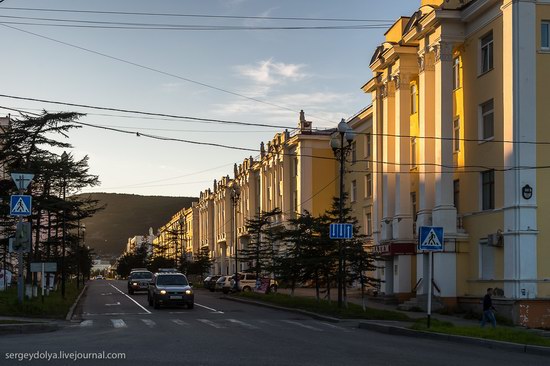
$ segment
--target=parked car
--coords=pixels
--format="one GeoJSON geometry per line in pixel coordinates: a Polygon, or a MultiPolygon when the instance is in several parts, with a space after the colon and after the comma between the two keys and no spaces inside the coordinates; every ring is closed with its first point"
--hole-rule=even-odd
{"type": "Polygon", "coordinates": [[[230,275],[222,275],[216,282],[215,287],[215,291],[220,291],[226,294],[230,292],[231,290],[231,282],[232,276],[230,275]]]}
{"type": "Polygon", "coordinates": [[[104,280],[105,279],[104,276],[100,275],[99,275],[94,278],[97,280],[104,280]]]}
{"type": "Polygon", "coordinates": [[[135,291],[148,291],[148,287],[153,277],[153,273],[145,269],[133,269],[128,277],[127,286],[129,294],[134,294],[135,291]]]}
{"type": "Polygon", "coordinates": [[[204,288],[209,290],[213,292],[215,291],[215,287],[216,281],[222,276],[220,275],[209,275],[204,279],[203,284],[204,288]]]}
{"type": "MultiPolygon", "coordinates": [[[[257,286],[257,276],[253,273],[239,273],[238,290],[241,291],[248,292],[254,290],[257,286]]],[[[278,282],[273,279],[269,279],[269,292],[277,292],[278,282]]],[[[232,277],[231,284],[231,288],[235,287],[234,279],[232,277]]],[[[264,280],[263,278],[259,280],[264,280]]]]}
{"type": "Polygon", "coordinates": [[[148,289],[148,304],[156,309],[159,309],[161,305],[185,305],[191,310],[194,306],[194,294],[190,284],[184,274],[175,272],[159,272],[154,275],[148,289]]]}

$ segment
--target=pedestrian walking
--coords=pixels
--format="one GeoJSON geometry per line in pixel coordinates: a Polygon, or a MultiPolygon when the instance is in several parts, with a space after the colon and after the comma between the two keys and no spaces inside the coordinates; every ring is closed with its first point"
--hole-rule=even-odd
{"type": "Polygon", "coordinates": [[[496,320],[494,312],[496,310],[493,305],[491,296],[493,292],[493,288],[488,288],[486,294],[483,299],[483,314],[481,322],[481,327],[484,327],[487,321],[491,322],[493,328],[496,328],[496,320]]]}

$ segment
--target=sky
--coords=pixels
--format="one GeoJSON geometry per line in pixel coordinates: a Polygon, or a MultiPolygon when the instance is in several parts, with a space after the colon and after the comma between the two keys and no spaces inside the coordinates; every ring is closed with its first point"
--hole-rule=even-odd
{"type": "Polygon", "coordinates": [[[299,110],[304,110],[314,128],[332,128],[343,118],[347,119],[368,105],[371,98],[360,89],[372,76],[368,66],[375,49],[383,40],[388,26],[401,16],[410,16],[419,6],[420,0],[375,1],[371,0],[157,0],[153,1],[131,0],[48,0],[4,0],[0,5],[0,27],[3,55],[0,60],[0,115],[20,115],[14,109],[31,113],[65,111],[87,113],[79,121],[87,125],[70,133],[67,140],[74,146],[68,151],[77,158],[89,155],[90,174],[98,175],[102,184],[83,191],[166,196],[199,196],[200,192],[212,187],[214,179],[233,174],[233,164],[258,155],[261,141],[270,141],[277,132],[298,127],[299,110]],[[262,126],[232,124],[162,116],[158,114],[266,125],[262,126]],[[49,103],[45,101],[145,112],[154,114],[133,113],[49,103]],[[179,140],[171,141],[150,138],[145,135],[179,140]],[[228,145],[237,149],[203,144],[228,145]],[[13,96],[43,101],[15,99],[13,96]]]}

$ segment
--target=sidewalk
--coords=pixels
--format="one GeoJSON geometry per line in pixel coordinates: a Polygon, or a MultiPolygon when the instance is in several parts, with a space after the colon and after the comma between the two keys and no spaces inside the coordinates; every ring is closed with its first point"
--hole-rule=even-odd
{"type": "MultiPolygon", "coordinates": [[[[372,300],[368,297],[366,297],[366,306],[370,308],[393,311],[404,314],[413,319],[419,319],[426,318],[426,312],[412,312],[397,310],[397,305],[388,304],[384,304],[380,302],[372,300]]],[[[479,321],[475,319],[466,319],[459,316],[444,315],[436,313],[432,313],[430,318],[453,323],[456,326],[479,326],[479,321]]],[[[347,290],[347,301],[362,306],[361,290],[347,290]]],[[[297,288],[295,291],[295,296],[311,297],[315,297],[315,288],[297,288]]],[[[337,302],[337,289],[331,289],[331,300],[337,302]]],[[[278,292],[284,294],[290,294],[290,289],[278,289],[278,292]]]]}

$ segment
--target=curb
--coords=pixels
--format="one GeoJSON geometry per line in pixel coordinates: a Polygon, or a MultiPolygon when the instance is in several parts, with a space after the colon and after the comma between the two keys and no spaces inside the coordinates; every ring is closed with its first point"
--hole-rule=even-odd
{"type": "Polygon", "coordinates": [[[55,323],[24,323],[20,324],[4,324],[0,325],[0,334],[24,334],[33,333],[52,332],[60,329],[59,324],[55,323]]]}
{"type": "Polygon", "coordinates": [[[392,335],[396,335],[418,337],[434,340],[439,340],[448,341],[465,344],[471,344],[493,349],[499,349],[516,352],[534,354],[539,355],[550,356],[550,347],[528,345],[485,339],[462,336],[428,332],[415,330],[393,325],[372,322],[360,321],[358,326],[360,329],[364,329],[392,335]]]}
{"type": "Polygon", "coordinates": [[[334,323],[339,323],[341,320],[337,318],[326,316],[311,312],[299,309],[283,307],[262,302],[253,300],[237,298],[229,296],[222,296],[221,298],[227,300],[250,304],[269,308],[284,311],[296,313],[312,317],[314,319],[326,321],[334,323]]]}
{"type": "Polygon", "coordinates": [[[75,310],[78,303],[85,292],[87,290],[88,284],[86,283],[84,287],[69,310],[66,316],[65,320],[70,321],[74,314],[74,310],[75,310]]]}

